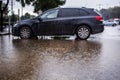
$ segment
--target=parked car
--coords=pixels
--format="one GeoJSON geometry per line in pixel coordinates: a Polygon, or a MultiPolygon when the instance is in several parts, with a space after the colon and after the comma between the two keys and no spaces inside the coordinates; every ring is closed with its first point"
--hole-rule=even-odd
{"type": "Polygon", "coordinates": [[[119,23],[113,20],[114,21],[110,20],[107,20],[103,21],[104,26],[113,26],[113,27],[119,24],[119,23]]]}
{"type": "Polygon", "coordinates": [[[91,33],[92,34],[99,33],[103,32],[104,28],[104,25],[103,25],[101,20],[103,19],[101,15],[95,10],[90,8],[55,8],[46,11],[42,14],[32,19],[24,20],[19,22],[15,24],[12,30],[12,34],[15,36],[19,36],[23,39],[27,39],[35,36],[52,35],[72,35],[76,34],[79,39],[84,40],[88,39],[91,33]]]}
{"type": "Polygon", "coordinates": [[[120,25],[120,19],[114,19],[115,22],[117,22],[117,25],[120,25]]]}

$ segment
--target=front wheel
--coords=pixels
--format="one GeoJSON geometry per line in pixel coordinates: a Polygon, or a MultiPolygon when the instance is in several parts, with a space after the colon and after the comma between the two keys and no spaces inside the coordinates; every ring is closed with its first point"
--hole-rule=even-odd
{"type": "Polygon", "coordinates": [[[22,27],[20,30],[20,35],[21,39],[27,39],[31,38],[31,29],[28,27],[22,27]]]}
{"type": "Polygon", "coordinates": [[[76,34],[79,39],[81,40],[85,40],[89,38],[91,32],[89,27],[85,25],[81,25],[81,27],[80,25],[76,31],[76,34]]]}

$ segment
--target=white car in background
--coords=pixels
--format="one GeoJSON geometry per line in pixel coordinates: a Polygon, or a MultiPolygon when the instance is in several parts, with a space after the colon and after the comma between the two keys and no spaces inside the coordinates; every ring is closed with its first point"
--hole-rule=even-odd
{"type": "Polygon", "coordinates": [[[113,21],[111,20],[104,20],[103,22],[104,26],[113,26],[113,27],[119,24],[120,23],[114,20],[113,21]]]}
{"type": "Polygon", "coordinates": [[[119,26],[120,23],[120,19],[114,19],[115,23],[116,21],[119,26]]]}

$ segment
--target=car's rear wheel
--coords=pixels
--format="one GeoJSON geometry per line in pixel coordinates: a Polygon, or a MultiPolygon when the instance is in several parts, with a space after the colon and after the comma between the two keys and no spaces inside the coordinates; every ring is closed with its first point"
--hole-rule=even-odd
{"type": "Polygon", "coordinates": [[[76,32],[77,37],[81,40],[85,40],[89,38],[91,31],[89,27],[85,25],[80,25],[82,26],[79,26],[76,32]]]}
{"type": "Polygon", "coordinates": [[[28,27],[22,27],[20,30],[20,35],[21,39],[27,39],[31,38],[31,29],[28,27]]]}

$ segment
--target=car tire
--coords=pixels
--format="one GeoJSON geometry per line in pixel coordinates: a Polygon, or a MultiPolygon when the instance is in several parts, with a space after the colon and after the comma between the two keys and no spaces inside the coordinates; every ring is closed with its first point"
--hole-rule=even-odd
{"type": "Polygon", "coordinates": [[[22,27],[20,30],[20,38],[23,39],[27,39],[31,38],[31,29],[28,27],[22,27]]]}
{"type": "Polygon", "coordinates": [[[114,27],[117,25],[115,24],[111,25],[114,27]]]}
{"type": "Polygon", "coordinates": [[[76,32],[76,34],[77,38],[81,40],[85,40],[89,38],[91,32],[90,28],[86,25],[82,25],[80,26],[79,26],[76,32]]]}

